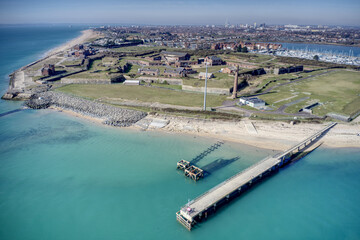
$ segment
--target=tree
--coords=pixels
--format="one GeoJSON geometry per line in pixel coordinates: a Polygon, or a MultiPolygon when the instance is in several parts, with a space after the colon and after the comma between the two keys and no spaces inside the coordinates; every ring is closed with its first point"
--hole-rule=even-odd
{"type": "Polygon", "coordinates": [[[246,46],[242,48],[241,51],[241,52],[246,53],[248,52],[248,50],[246,46]]]}
{"type": "Polygon", "coordinates": [[[314,60],[319,61],[319,56],[317,55],[316,54],[313,58],[314,60]]]}
{"type": "Polygon", "coordinates": [[[242,52],[242,48],[240,44],[237,48],[237,52],[242,52]]]}

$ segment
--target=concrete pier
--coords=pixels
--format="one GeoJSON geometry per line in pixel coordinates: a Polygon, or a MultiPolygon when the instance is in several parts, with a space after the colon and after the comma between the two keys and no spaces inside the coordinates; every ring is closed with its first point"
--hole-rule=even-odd
{"type": "Polygon", "coordinates": [[[221,183],[188,203],[184,206],[176,213],[177,221],[189,230],[199,221],[206,219],[208,215],[215,212],[216,208],[227,203],[230,200],[238,196],[253,184],[259,181],[266,176],[277,170],[285,164],[289,162],[294,154],[301,152],[307,148],[312,143],[320,138],[330,129],[336,125],[336,123],[331,123],[331,124],[306,139],[280,154],[268,157],[253,165],[221,183]]]}

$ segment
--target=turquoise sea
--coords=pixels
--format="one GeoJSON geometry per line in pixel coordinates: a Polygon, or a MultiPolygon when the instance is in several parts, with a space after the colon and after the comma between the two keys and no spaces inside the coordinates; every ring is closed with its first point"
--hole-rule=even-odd
{"type": "MultiPolygon", "coordinates": [[[[175,213],[188,201],[241,170],[275,152],[234,143],[227,142],[220,148],[199,161],[198,165],[207,169],[210,173],[207,177],[196,183],[186,178],[176,170],[176,162],[182,158],[190,160],[214,143],[216,139],[157,132],[147,132],[103,126],[53,110],[24,110],[0,117],[0,240],[79,239],[268,239],[360,239],[360,148],[346,149],[330,149],[321,147],[306,157],[282,170],[220,210],[212,217],[189,232],[176,221],[175,213]]],[[[4,26],[0,28],[1,76],[0,86],[3,94],[8,84],[7,75],[12,71],[36,59],[51,48],[77,36],[84,27],[50,26],[4,26]]],[[[21,102],[0,101],[0,114],[21,107],[21,102]]]]}

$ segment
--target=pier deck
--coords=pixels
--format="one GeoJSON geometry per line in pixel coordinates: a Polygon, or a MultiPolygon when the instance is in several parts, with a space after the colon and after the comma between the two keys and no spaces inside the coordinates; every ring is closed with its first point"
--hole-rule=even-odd
{"type": "Polygon", "coordinates": [[[254,177],[258,176],[271,169],[276,165],[281,163],[280,159],[270,157],[263,160],[257,164],[251,166],[243,171],[228,179],[220,185],[218,185],[213,189],[211,189],[189,203],[186,207],[191,208],[190,212],[183,212],[188,216],[193,219],[205,209],[215,205],[219,201],[225,198],[235,190],[240,188],[254,179],[254,177]]]}
{"type": "Polygon", "coordinates": [[[278,169],[289,161],[294,154],[302,151],[319,138],[326,132],[337,124],[333,123],[329,125],[298,144],[280,154],[266,158],[244,170],[235,175],[209,190],[182,207],[180,211],[176,213],[177,220],[190,231],[196,221],[207,218],[208,213],[214,211],[218,204],[222,204],[227,201],[232,197],[246,189],[254,182],[258,181],[264,176],[278,169]]]}

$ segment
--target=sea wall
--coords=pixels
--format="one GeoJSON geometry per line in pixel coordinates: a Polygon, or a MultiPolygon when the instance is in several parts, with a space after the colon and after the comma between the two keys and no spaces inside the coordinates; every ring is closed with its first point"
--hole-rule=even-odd
{"type": "Polygon", "coordinates": [[[27,106],[34,109],[40,109],[47,108],[53,106],[68,110],[84,115],[92,117],[104,119],[103,123],[109,125],[122,127],[126,127],[130,126],[148,115],[143,112],[139,111],[124,109],[108,105],[93,101],[83,99],[76,97],[71,96],[63,93],[49,91],[32,95],[30,99],[26,103],[27,106]]]}

